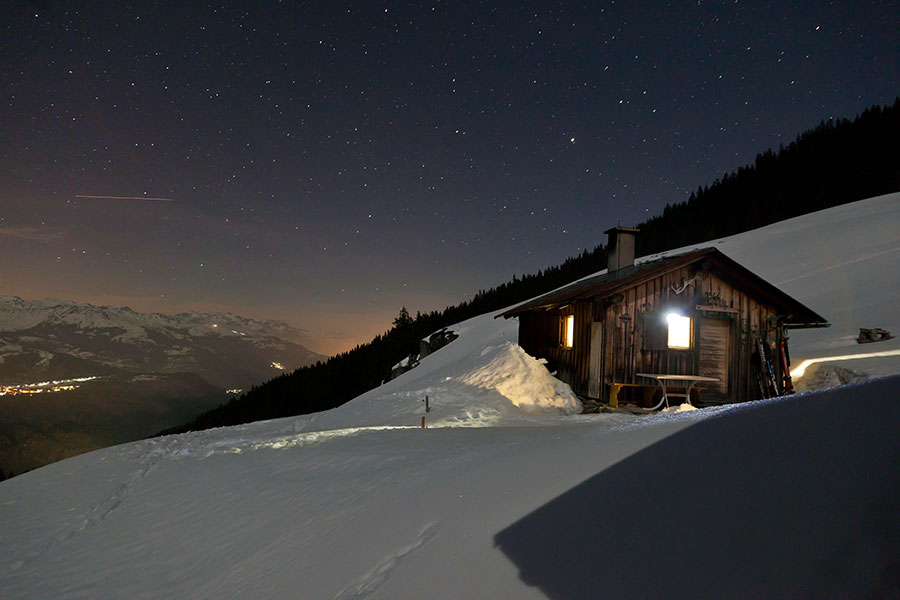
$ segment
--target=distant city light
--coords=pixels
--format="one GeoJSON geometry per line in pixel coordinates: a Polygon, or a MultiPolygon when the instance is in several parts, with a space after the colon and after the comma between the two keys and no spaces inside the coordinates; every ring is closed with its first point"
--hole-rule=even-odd
{"type": "Polygon", "coordinates": [[[0,385],[0,396],[9,395],[50,393],[77,389],[81,383],[97,379],[100,376],[91,376],[87,377],[75,378],[68,379],[47,381],[35,383],[7,385],[0,385]]]}

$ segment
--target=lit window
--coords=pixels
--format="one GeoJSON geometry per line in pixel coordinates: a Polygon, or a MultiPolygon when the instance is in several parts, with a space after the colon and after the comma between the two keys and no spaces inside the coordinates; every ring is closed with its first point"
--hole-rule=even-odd
{"type": "Polygon", "coordinates": [[[691,338],[691,318],[675,313],[671,313],[666,316],[668,327],[668,347],[674,349],[689,349],[691,338]]]}
{"type": "Polygon", "coordinates": [[[564,345],[567,349],[573,347],[574,343],[574,315],[571,315],[564,317],[563,324],[564,336],[563,334],[564,345]]]}

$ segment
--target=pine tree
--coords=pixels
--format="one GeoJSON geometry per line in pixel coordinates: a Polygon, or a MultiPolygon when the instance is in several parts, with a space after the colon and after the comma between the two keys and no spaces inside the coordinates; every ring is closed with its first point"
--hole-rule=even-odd
{"type": "Polygon", "coordinates": [[[401,328],[406,327],[412,324],[413,320],[410,315],[406,307],[404,305],[400,311],[398,316],[393,320],[394,327],[401,328]]]}

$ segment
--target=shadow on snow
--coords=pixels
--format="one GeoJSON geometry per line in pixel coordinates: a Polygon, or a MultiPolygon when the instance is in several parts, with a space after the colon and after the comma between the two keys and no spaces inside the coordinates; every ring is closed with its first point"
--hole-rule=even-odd
{"type": "Polygon", "coordinates": [[[519,569],[520,578],[553,599],[618,597],[900,597],[900,377],[890,377],[854,386],[752,405],[711,418],[670,436],[589,479],[498,533],[494,542],[519,569]]]}

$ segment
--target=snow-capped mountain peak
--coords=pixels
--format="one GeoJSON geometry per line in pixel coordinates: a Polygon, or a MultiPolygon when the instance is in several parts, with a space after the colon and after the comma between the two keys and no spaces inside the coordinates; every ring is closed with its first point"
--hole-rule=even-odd
{"type": "Polygon", "coordinates": [[[203,313],[185,312],[174,315],[137,312],[127,307],[98,306],[91,304],[52,299],[33,301],[13,296],[2,296],[0,300],[0,383],[20,383],[23,378],[48,376],[60,378],[88,375],[83,371],[97,362],[100,372],[141,372],[151,370],[162,372],[193,372],[215,384],[233,388],[261,382],[276,374],[273,362],[294,369],[324,358],[296,343],[302,333],[282,321],[252,319],[228,313],[203,313]]]}

